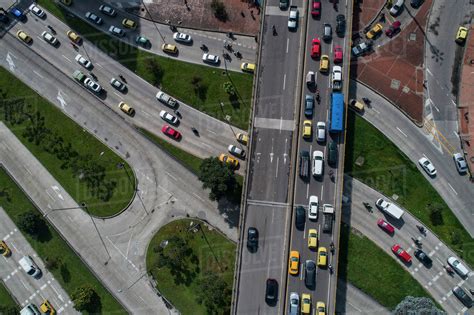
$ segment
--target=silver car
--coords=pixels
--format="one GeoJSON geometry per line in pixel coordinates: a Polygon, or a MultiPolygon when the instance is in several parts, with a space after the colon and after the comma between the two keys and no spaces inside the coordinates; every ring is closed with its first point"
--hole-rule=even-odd
{"type": "Polygon", "coordinates": [[[89,78],[87,78],[84,80],[84,84],[91,90],[97,93],[100,93],[102,89],[100,85],[96,82],[89,78]]]}
{"type": "Polygon", "coordinates": [[[121,29],[117,27],[112,25],[111,27],[110,25],[109,32],[115,35],[119,37],[123,37],[125,34],[125,32],[121,29]]]}
{"type": "Polygon", "coordinates": [[[112,78],[110,82],[111,85],[116,89],[122,92],[124,92],[126,88],[126,84],[115,78],[112,78]]]}
{"type": "Polygon", "coordinates": [[[244,158],[245,156],[245,151],[238,147],[234,145],[229,145],[228,147],[228,151],[233,155],[240,158],[244,158]]]}
{"type": "Polygon", "coordinates": [[[435,176],[437,172],[434,166],[429,159],[428,159],[424,157],[420,159],[418,161],[421,167],[426,171],[428,175],[433,176],[435,176]]]}
{"type": "Polygon", "coordinates": [[[192,39],[190,35],[178,32],[175,32],[173,35],[174,40],[178,42],[189,43],[193,40],[192,39]]]}
{"type": "Polygon", "coordinates": [[[202,59],[203,61],[207,63],[218,64],[219,62],[219,57],[215,55],[207,54],[209,53],[204,53],[202,59]]]}
{"type": "Polygon", "coordinates": [[[289,314],[292,315],[298,315],[299,313],[300,308],[299,304],[299,297],[298,293],[294,292],[291,292],[290,294],[289,307],[288,306],[289,314]]]}
{"type": "Polygon", "coordinates": [[[469,274],[469,270],[467,269],[465,265],[464,265],[455,257],[452,256],[447,259],[448,264],[462,277],[465,278],[469,274]]]}
{"type": "Polygon", "coordinates": [[[92,63],[81,55],[82,54],[78,54],[77,56],[76,54],[75,60],[85,68],[89,70],[92,68],[92,63]]]}
{"type": "Polygon", "coordinates": [[[453,156],[453,158],[455,162],[456,167],[459,173],[463,173],[467,172],[467,165],[466,161],[461,153],[454,153],[453,156]]]}
{"type": "Polygon", "coordinates": [[[55,37],[50,33],[46,31],[45,30],[42,34],[43,39],[47,42],[53,46],[56,46],[58,43],[58,41],[56,37],[55,37]]]}

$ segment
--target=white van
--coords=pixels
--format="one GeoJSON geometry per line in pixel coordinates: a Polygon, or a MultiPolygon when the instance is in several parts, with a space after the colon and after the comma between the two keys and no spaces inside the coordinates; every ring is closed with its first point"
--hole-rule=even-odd
{"type": "Polygon", "coordinates": [[[37,265],[34,262],[30,256],[25,256],[19,260],[19,263],[23,270],[28,274],[35,278],[37,278],[41,275],[41,271],[37,265]]]}
{"type": "Polygon", "coordinates": [[[25,307],[20,310],[20,315],[41,315],[41,314],[35,304],[30,303],[25,306],[25,307]]]}
{"type": "Polygon", "coordinates": [[[313,154],[313,162],[312,175],[316,177],[319,177],[323,175],[324,155],[322,151],[314,151],[313,154]]]}

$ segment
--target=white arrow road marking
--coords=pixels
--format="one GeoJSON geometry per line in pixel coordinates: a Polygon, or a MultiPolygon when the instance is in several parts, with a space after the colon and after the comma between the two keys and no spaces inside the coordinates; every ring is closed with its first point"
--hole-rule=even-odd
{"type": "Polygon", "coordinates": [[[60,199],[64,201],[64,199],[60,193],[60,191],[59,187],[55,186],[52,186],[52,188],[57,194],[60,199]]]}
{"type": "Polygon", "coordinates": [[[62,108],[64,109],[67,104],[63,97],[62,92],[61,90],[58,90],[57,100],[60,102],[62,108]]]}
{"type": "Polygon", "coordinates": [[[10,52],[8,52],[6,57],[6,61],[7,61],[9,65],[10,71],[14,72],[15,71],[15,67],[16,67],[12,58],[12,56],[10,52]]]}

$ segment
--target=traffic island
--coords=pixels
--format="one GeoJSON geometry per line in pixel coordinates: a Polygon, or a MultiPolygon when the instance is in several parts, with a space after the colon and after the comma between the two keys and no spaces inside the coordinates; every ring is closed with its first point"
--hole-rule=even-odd
{"type": "Polygon", "coordinates": [[[161,228],[155,235],[148,246],[146,264],[148,273],[153,279],[157,289],[171,305],[175,307],[183,314],[197,315],[202,314],[226,314],[230,312],[236,244],[229,240],[219,232],[204,222],[194,219],[181,219],[171,222],[161,228]]]}

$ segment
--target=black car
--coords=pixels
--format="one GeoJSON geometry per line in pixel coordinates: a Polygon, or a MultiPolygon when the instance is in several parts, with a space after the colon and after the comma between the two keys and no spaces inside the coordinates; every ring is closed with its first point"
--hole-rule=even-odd
{"type": "Polygon", "coordinates": [[[305,209],[301,206],[297,206],[296,208],[295,215],[295,224],[297,229],[301,230],[304,228],[305,222],[305,213],[306,213],[305,209]]]}
{"type": "Polygon", "coordinates": [[[307,180],[309,176],[309,172],[310,166],[309,167],[310,159],[310,155],[308,151],[301,151],[300,155],[299,172],[300,177],[301,177],[306,180],[307,180]]]}
{"type": "Polygon", "coordinates": [[[417,8],[420,7],[423,2],[423,0],[411,0],[410,3],[410,4],[413,8],[417,8]]]}
{"type": "Polygon", "coordinates": [[[420,249],[416,249],[414,253],[415,257],[419,260],[425,265],[429,266],[432,265],[432,259],[424,252],[420,249]]]}
{"type": "Polygon", "coordinates": [[[328,164],[331,165],[336,165],[337,161],[337,144],[333,141],[331,141],[328,146],[328,164]]]}
{"type": "Polygon", "coordinates": [[[345,15],[339,14],[336,18],[336,34],[337,32],[338,36],[343,37],[345,33],[346,25],[345,15]]]}
{"type": "Polygon", "coordinates": [[[266,284],[266,288],[265,299],[267,304],[273,307],[276,303],[278,294],[278,282],[274,279],[267,279],[266,284]]]}
{"type": "Polygon", "coordinates": [[[472,305],[472,300],[467,294],[461,287],[460,287],[457,286],[452,289],[453,294],[467,307],[470,308],[472,305]]]}
{"type": "Polygon", "coordinates": [[[313,289],[314,288],[316,283],[315,282],[316,270],[316,266],[315,262],[311,260],[307,260],[305,264],[305,274],[304,272],[305,280],[305,284],[309,289],[313,289]]]}
{"type": "Polygon", "coordinates": [[[258,230],[254,227],[250,227],[248,228],[247,239],[247,248],[251,251],[256,251],[258,247],[258,230]]]}

